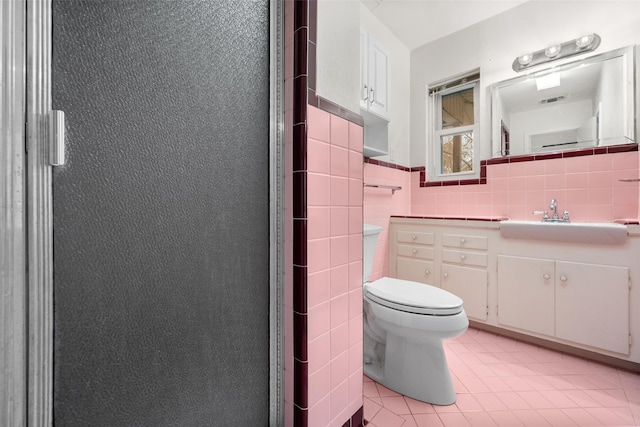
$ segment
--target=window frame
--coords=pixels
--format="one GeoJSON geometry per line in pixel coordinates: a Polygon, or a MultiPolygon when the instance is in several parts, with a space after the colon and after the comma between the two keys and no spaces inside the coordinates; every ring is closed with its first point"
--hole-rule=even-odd
{"type": "MultiPolygon", "coordinates": [[[[480,102],[480,81],[478,77],[469,81],[444,88],[446,84],[440,83],[432,85],[427,89],[428,103],[427,111],[429,128],[427,135],[428,151],[427,149],[428,180],[433,182],[466,179],[480,179],[480,162],[479,158],[480,152],[479,148],[480,142],[479,110],[480,102]],[[473,159],[471,171],[447,173],[442,173],[442,148],[441,137],[459,134],[469,131],[473,132],[473,159]],[[474,102],[474,124],[452,128],[442,129],[442,96],[463,91],[473,88],[474,102]]],[[[469,75],[478,75],[477,71],[469,75]]],[[[459,76],[456,81],[460,80],[459,76]]]]}

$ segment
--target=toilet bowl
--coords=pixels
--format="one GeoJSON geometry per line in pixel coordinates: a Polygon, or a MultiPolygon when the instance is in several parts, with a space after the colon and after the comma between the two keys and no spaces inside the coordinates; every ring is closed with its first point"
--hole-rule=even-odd
{"type": "Polygon", "coordinates": [[[416,282],[386,277],[369,282],[377,240],[381,227],[364,224],[363,308],[364,312],[364,373],[377,382],[402,394],[421,401],[439,405],[449,405],[455,402],[456,397],[443,346],[443,340],[463,334],[468,326],[468,320],[460,298],[438,287],[416,282]]]}

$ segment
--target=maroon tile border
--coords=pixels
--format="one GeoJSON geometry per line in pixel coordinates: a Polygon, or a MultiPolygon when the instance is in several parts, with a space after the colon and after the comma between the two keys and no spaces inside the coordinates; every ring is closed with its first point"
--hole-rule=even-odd
{"type": "Polygon", "coordinates": [[[293,417],[295,426],[308,427],[308,375],[307,332],[308,326],[307,303],[307,250],[307,120],[309,87],[315,87],[315,45],[312,49],[308,48],[315,43],[316,4],[315,0],[300,0],[294,2],[293,17],[293,39],[294,43],[293,60],[293,131],[292,135],[293,199],[293,303],[293,354],[294,358],[293,377],[293,417]]]}
{"type": "Polygon", "coordinates": [[[429,216],[395,215],[389,216],[393,218],[418,219],[427,219],[450,220],[456,220],[477,221],[494,222],[498,222],[509,219],[506,217],[477,217],[455,216],[429,216]]]}

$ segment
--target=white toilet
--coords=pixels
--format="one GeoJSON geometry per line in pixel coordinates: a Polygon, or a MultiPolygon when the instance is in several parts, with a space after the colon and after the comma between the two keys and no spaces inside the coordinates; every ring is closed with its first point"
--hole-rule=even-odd
{"type": "Polygon", "coordinates": [[[402,394],[421,401],[439,405],[449,405],[455,402],[456,396],[443,347],[443,339],[461,335],[468,328],[468,319],[464,310],[462,299],[440,288],[421,283],[385,277],[372,282],[368,282],[372,269],[377,239],[382,227],[364,224],[364,250],[363,287],[364,309],[364,373],[373,380],[402,394]]]}

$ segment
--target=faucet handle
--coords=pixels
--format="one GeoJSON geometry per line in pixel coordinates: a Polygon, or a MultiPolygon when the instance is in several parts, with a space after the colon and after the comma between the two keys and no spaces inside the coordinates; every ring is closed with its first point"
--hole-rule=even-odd
{"type": "Polygon", "coordinates": [[[569,222],[570,220],[569,216],[569,212],[568,211],[564,211],[563,214],[563,218],[562,216],[563,221],[569,222]]]}
{"type": "Polygon", "coordinates": [[[541,215],[543,216],[542,220],[544,221],[549,219],[548,212],[546,211],[533,211],[533,214],[536,215],[541,215]]]}

